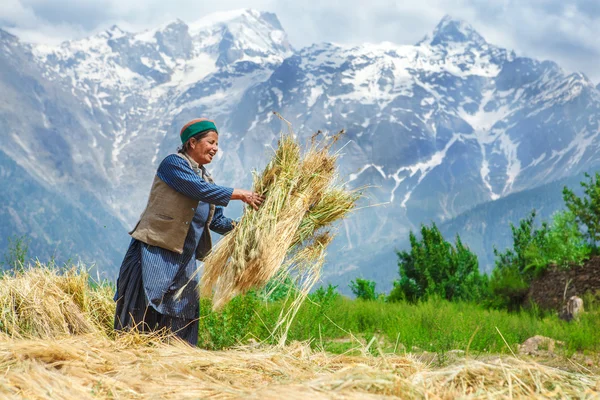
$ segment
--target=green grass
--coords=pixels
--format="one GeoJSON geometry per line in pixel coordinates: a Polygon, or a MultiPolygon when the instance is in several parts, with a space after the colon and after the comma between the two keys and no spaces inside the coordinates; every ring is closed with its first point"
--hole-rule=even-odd
{"type": "MultiPolygon", "coordinates": [[[[321,346],[329,351],[341,353],[362,343],[368,343],[375,335],[379,347],[385,352],[424,351],[443,353],[452,350],[468,350],[472,353],[505,353],[516,352],[518,344],[535,335],[547,336],[565,343],[565,352],[570,353],[577,351],[600,352],[600,313],[595,310],[588,312],[578,321],[568,323],[558,319],[556,315],[533,310],[511,313],[500,310],[491,310],[477,304],[432,300],[416,304],[353,300],[339,296],[321,304],[306,301],[301,308],[288,334],[288,340],[312,340],[313,346],[321,346]]],[[[205,306],[201,318],[201,344],[208,348],[222,348],[245,342],[251,337],[257,340],[269,340],[269,330],[275,323],[281,307],[280,303],[263,303],[253,296],[236,299],[222,314],[209,313],[205,306]]],[[[376,346],[372,346],[371,351],[379,351],[376,346]]]]}

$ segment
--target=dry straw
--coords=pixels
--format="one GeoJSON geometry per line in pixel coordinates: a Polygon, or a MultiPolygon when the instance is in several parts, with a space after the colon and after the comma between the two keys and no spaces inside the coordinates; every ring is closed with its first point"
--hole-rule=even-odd
{"type": "Polygon", "coordinates": [[[105,284],[96,284],[92,286],[89,275],[84,268],[72,268],[61,273],[56,269],[37,263],[25,270],[2,274],[0,281],[0,330],[8,336],[16,338],[53,338],[73,334],[100,333],[106,335],[111,335],[115,307],[112,298],[115,289],[105,284]]]}
{"type": "Polygon", "coordinates": [[[85,270],[71,270],[61,273],[39,264],[22,272],[1,275],[0,364],[0,399],[192,399],[203,398],[226,399],[252,398],[261,399],[382,399],[386,398],[425,399],[598,398],[600,387],[599,376],[564,371],[511,357],[482,360],[461,360],[455,364],[436,370],[422,363],[413,355],[381,354],[377,357],[369,355],[365,346],[353,349],[364,356],[335,355],[311,350],[307,343],[294,343],[285,347],[240,347],[232,350],[213,352],[192,347],[174,338],[158,334],[144,335],[131,331],[111,338],[112,316],[114,312],[113,287],[91,283],[85,270]]]}
{"type": "Polygon", "coordinates": [[[481,361],[470,361],[434,370],[410,355],[352,356],[314,352],[305,344],[299,342],[284,348],[253,348],[247,347],[215,352],[192,348],[180,342],[170,345],[155,339],[133,341],[126,335],[113,340],[93,335],[45,340],[0,340],[0,399],[190,399],[208,398],[221,399],[391,399],[447,399],[598,398],[598,377],[568,372],[510,358],[481,361]]]}
{"type": "Polygon", "coordinates": [[[221,241],[205,260],[200,292],[207,297],[212,296],[214,310],[220,309],[234,296],[245,293],[250,289],[263,286],[273,278],[293,277],[299,289],[291,302],[292,306],[285,309],[285,318],[280,321],[282,325],[288,326],[299,305],[319,276],[327,246],[332,241],[332,234],[326,229],[347,215],[354,207],[361,193],[347,190],[339,181],[336,171],[336,163],[339,153],[332,153],[332,146],[342,135],[343,131],[332,137],[317,140],[317,135],[313,136],[309,148],[303,153],[288,122],[279,116],[289,126],[289,132],[282,136],[272,159],[261,173],[254,176],[253,190],[265,196],[266,200],[257,212],[248,207],[236,228],[221,241]]]}

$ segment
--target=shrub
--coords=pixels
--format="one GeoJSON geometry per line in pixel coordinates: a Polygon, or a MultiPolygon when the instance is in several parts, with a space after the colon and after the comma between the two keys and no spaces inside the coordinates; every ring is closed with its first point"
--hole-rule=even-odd
{"type": "Polygon", "coordinates": [[[458,235],[454,246],[445,240],[436,225],[434,224],[430,227],[423,225],[421,229],[421,240],[418,240],[414,232],[410,233],[411,251],[398,252],[400,280],[394,282],[394,288],[388,297],[388,301],[396,301],[404,299],[413,302],[433,295],[449,300],[477,300],[485,296],[487,289],[487,278],[479,273],[477,257],[463,244],[458,235]]]}
{"type": "Polygon", "coordinates": [[[28,255],[30,240],[26,235],[21,236],[8,236],[8,247],[6,252],[4,256],[4,261],[8,268],[15,268],[16,270],[23,271],[26,263],[28,260],[28,255]]]}
{"type": "Polygon", "coordinates": [[[349,286],[353,294],[359,299],[365,300],[369,301],[376,300],[378,296],[375,291],[376,284],[374,281],[358,278],[357,277],[356,281],[351,281],[349,286]]]}
{"type": "Polygon", "coordinates": [[[490,291],[493,297],[491,301],[493,306],[513,310],[519,309],[528,290],[531,279],[531,272],[528,268],[527,251],[534,246],[541,249],[549,228],[546,223],[542,223],[540,228],[536,228],[535,223],[536,212],[534,209],[527,217],[521,220],[517,226],[510,224],[513,241],[513,247],[501,252],[494,248],[494,253],[496,257],[496,264],[490,279],[490,291]]]}
{"type": "Polygon", "coordinates": [[[575,215],[569,211],[563,211],[555,214],[550,228],[541,232],[537,240],[531,242],[525,252],[526,264],[524,272],[538,275],[545,271],[549,265],[555,265],[561,268],[567,268],[573,265],[581,265],[586,258],[588,258],[591,251],[590,247],[586,244],[575,215]]]}
{"type": "Polygon", "coordinates": [[[488,302],[492,308],[504,308],[510,311],[518,311],[521,307],[527,295],[530,285],[530,281],[526,279],[516,264],[510,264],[497,267],[492,271],[489,284],[489,290],[492,295],[488,302]]]}
{"type": "Polygon", "coordinates": [[[201,299],[200,304],[199,335],[199,346],[211,350],[218,350],[243,343],[247,339],[253,336],[251,333],[257,331],[257,322],[255,317],[256,311],[260,307],[260,302],[255,293],[249,292],[248,294],[235,297],[222,311],[218,312],[212,311],[212,302],[208,299],[201,299]]]}
{"type": "Polygon", "coordinates": [[[278,275],[269,281],[258,293],[259,298],[264,301],[273,302],[285,299],[290,295],[292,295],[298,292],[298,288],[294,280],[288,276],[284,278],[280,278],[278,275]]]}
{"type": "Polygon", "coordinates": [[[563,198],[568,209],[575,217],[578,223],[585,227],[585,236],[593,250],[594,254],[598,253],[597,243],[600,239],[600,174],[596,173],[594,177],[586,173],[587,182],[581,182],[581,185],[584,189],[584,197],[577,197],[573,192],[565,186],[563,190],[563,198]]]}
{"type": "Polygon", "coordinates": [[[323,307],[327,306],[337,299],[341,296],[337,290],[338,285],[332,286],[334,285],[329,284],[326,289],[321,286],[308,296],[314,303],[318,304],[323,307]]]}

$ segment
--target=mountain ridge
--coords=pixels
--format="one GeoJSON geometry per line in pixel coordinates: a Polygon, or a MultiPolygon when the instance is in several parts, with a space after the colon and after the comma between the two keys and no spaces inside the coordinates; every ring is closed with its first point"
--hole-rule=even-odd
{"type": "MultiPolygon", "coordinates": [[[[58,94],[53,97],[46,91],[25,91],[26,104],[56,104],[66,118],[58,118],[56,107],[42,107],[36,116],[52,137],[50,152],[40,159],[25,150],[35,142],[40,123],[31,123],[17,110],[0,112],[8,131],[26,130],[25,140],[13,135],[0,145],[11,157],[38,164],[48,173],[36,177],[46,185],[53,185],[79,208],[85,207],[80,199],[92,196],[123,223],[131,226],[143,207],[157,163],[178,146],[178,128],[194,116],[210,116],[220,126],[222,147],[211,167],[217,183],[241,187],[250,185],[250,169],[263,167],[284,126],[270,111],[277,110],[290,121],[300,141],[319,130],[328,135],[345,127],[347,134],[341,144],[340,172],[350,187],[370,186],[369,197],[362,205],[386,203],[386,207],[371,207],[359,211],[341,225],[325,276],[334,277],[371,268],[367,259],[355,264],[351,252],[372,253],[393,245],[424,221],[447,221],[479,204],[579,173],[600,164],[596,149],[599,145],[600,96],[598,89],[583,74],[566,74],[555,62],[531,60],[489,43],[466,23],[446,16],[429,35],[415,45],[377,44],[350,46],[322,43],[294,50],[275,14],[243,10],[195,23],[176,20],[155,29],[133,34],[114,27],[91,37],[54,46],[16,44],[31,72],[26,78],[20,78],[15,65],[13,82],[0,80],[0,85],[35,85],[55,88],[58,94]]],[[[0,50],[0,63],[10,62],[10,53],[0,50]]],[[[241,211],[232,206],[234,216],[241,211]]]]}

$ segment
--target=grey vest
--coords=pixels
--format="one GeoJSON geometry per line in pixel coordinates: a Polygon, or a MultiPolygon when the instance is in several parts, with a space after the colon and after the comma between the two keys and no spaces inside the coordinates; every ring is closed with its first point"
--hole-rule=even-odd
{"type": "MultiPolygon", "coordinates": [[[[196,211],[199,201],[184,195],[171,188],[156,175],[151,188],[147,205],[135,227],[129,234],[134,238],[142,242],[181,254],[189,228],[196,211]]],[[[210,203],[210,210],[196,253],[196,258],[201,260],[210,250],[212,246],[209,226],[214,215],[215,206],[210,203]]],[[[176,154],[187,161],[191,168],[207,182],[213,183],[212,180],[196,162],[186,155],[176,154]]]]}

